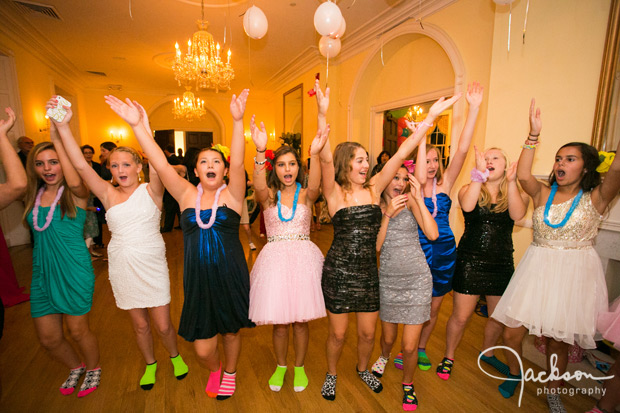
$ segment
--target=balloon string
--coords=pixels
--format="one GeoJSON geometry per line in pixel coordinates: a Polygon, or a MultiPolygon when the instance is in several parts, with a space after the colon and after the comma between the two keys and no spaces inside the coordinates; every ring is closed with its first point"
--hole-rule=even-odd
{"type": "Polygon", "coordinates": [[[129,0],[129,14],[132,21],[133,21],[132,10],[132,0],[129,0]]]}
{"type": "Polygon", "coordinates": [[[326,72],[326,77],[325,81],[326,83],[326,87],[327,87],[329,76],[329,54],[330,56],[329,50],[327,54],[326,72]]]}
{"type": "Polygon", "coordinates": [[[526,29],[527,25],[527,21],[529,10],[530,0],[527,1],[526,10],[524,23],[523,32],[523,44],[525,44],[526,29]]]}
{"type": "Polygon", "coordinates": [[[252,78],[251,63],[251,39],[248,35],[248,72],[250,80],[250,85],[253,86],[252,78]]]}
{"type": "Polygon", "coordinates": [[[507,49],[508,54],[510,51],[510,47],[511,23],[511,11],[512,7],[510,3],[509,18],[508,34],[507,49]]]}

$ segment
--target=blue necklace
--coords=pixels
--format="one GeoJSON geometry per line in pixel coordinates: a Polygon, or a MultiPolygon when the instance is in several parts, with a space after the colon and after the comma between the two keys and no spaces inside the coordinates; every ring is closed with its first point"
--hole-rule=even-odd
{"type": "Polygon", "coordinates": [[[560,223],[556,224],[551,224],[549,220],[549,211],[558,188],[557,182],[553,182],[551,190],[545,207],[544,214],[544,223],[552,228],[559,228],[564,226],[571,217],[581,198],[583,194],[583,190],[580,190],[574,199],[570,208],[564,218],[560,223]]]}
{"type": "Polygon", "coordinates": [[[282,216],[281,209],[281,192],[282,191],[278,190],[277,194],[278,202],[277,200],[278,215],[279,219],[283,222],[288,222],[292,220],[294,218],[298,202],[298,197],[300,192],[301,186],[301,185],[298,181],[296,184],[296,191],[294,197],[291,217],[287,219],[286,219],[282,216]]]}

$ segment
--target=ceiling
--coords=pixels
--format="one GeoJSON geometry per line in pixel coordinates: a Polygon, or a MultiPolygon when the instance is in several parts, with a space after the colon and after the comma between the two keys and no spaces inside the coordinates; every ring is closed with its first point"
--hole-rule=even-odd
{"type": "MultiPolygon", "coordinates": [[[[0,16],[9,27],[2,28],[29,45],[36,45],[56,67],[60,67],[77,84],[85,89],[106,90],[113,86],[126,91],[161,94],[178,94],[182,89],[176,82],[169,65],[174,56],[174,43],[178,42],[182,50],[197,27],[195,22],[201,18],[200,0],[37,0],[37,4],[51,6],[58,15],[58,19],[20,7],[12,0],[0,0],[0,16]],[[106,76],[91,74],[87,71],[101,72],[106,76]]],[[[210,24],[208,31],[223,45],[226,34],[225,50],[231,49],[235,79],[232,85],[234,91],[248,86],[268,90],[276,88],[296,74],[326,60],[319,54],[317,46],[320,36],[314,29],[313,21],[314,11],[323,2],[319,0],[205,0],[205,18],[210,24]],[[249,40],[243,29],[243,13],[252,5],[261,8],[267,17],[269,26],[266,36],[259,40],[249,40]]],[[[449,2],[438,0],[338,0],[338,4],[346,21],[347,29],[342,41],[341,55],[361,47],[371,39],[408,19],[427,14],[449,2]]]]}

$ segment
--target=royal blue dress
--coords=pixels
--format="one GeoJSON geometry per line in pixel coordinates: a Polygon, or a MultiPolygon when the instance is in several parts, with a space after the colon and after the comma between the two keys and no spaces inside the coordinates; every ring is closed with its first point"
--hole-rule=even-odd
{"type": "MultiPolygon", "coordinates": [[[[434,242],[427,239],[422,230],[418,228],[420,242],[430,268],[433,279],[433,297],[439,297],[443,296],[452,290],[452,280],[457,256],[455,238],[449,224],[449,214],[452,202],[449,196],[443,192],[437,195],[437,214],[435,218],[438,228],[439,236],[434,242]]],[[[434,209],[432,198],[425,197],[424,202],[431,214],[434,209]]]]}
{"type": "MultiPolygon", "coordinates": [[[[240,214],[225,206],[217,208],[215,223],[208,229],[201,229],[196,222],[195,211],[192,207],[184,210],[181,216],[181,224],[184,236],[184,301],[179,328],[179,334],[188,341],[211,338],[218,334],[235,333],[242,328],[255,326],[249,319],[249,274],[243,249],[239,239],[240,214]]],[[[200,211],[201,220],[205,223],[209,221],[212,209],[200,211]]]]}

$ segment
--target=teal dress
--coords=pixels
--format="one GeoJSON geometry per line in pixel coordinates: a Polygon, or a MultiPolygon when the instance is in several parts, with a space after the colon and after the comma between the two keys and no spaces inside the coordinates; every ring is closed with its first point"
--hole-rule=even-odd
{"type": "MultiPolygon", "coordinates": [[[[54,212],[51,224],[48,228],[41,232],[34,229],[32,209],[28,214],[27,220],[32,229],[34,236],[34,241],[31,295],[31,314],[33,318],[53,314],[84,315],[91,310],[95,278],[89,253],[83,238],[83,233],[86,214],[85,210],[78,208],[74,220],[65,215],[61,220],[61,209],[59,204],[54,212]]],[[[37,223],[39,227],[43,227],[50,207],[39,207],[37,223]]]]}

